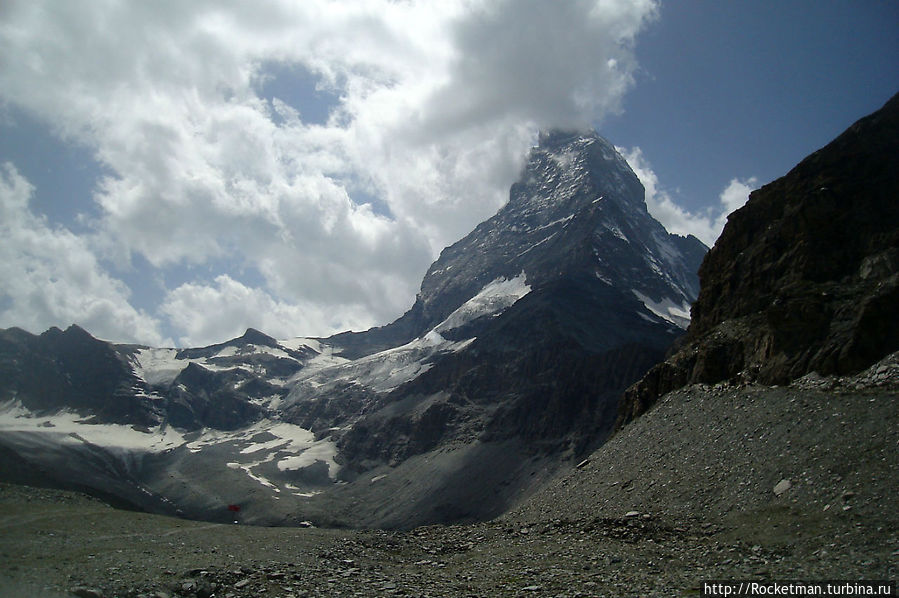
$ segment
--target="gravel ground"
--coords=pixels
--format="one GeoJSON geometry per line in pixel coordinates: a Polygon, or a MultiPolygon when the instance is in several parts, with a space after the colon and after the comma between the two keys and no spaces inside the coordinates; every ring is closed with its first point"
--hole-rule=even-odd
{"type": "Polygon", "coordinates": [[[895,360],[879,374],[873,368],[867,378],[822,380],[811,376],[789,387],[694,386],[671,394],[577,467],[571,469],[524,504],[496,521],[466,526],[432,526],[406,531],[271,528],[201,523],[117,510],[79,494],[0,484],[0,596],[175,596],[244,598],[254,596],[652,596],[697,595],[703,579],[896,579],[899,568],[899,424],[895,360]]]}

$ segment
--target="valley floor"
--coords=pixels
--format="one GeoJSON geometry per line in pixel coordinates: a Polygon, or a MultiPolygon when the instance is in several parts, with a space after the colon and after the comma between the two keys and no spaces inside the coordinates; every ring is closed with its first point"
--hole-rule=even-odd
{"type": "Polygon", "coordinates": [[[660,596],[699,595],[703,580],[896,580],[899,560],[899,433],[895,392],[884,389],[815,389],[808,380],[803,388],[695,387],[674,393],[592,455],[589,462],[566,473],[516,510],[495,521],[467,526],[433,526],[406,531],[269,528],[201,523],[117,510],[79,494],[0,484],[0,595],[9,596],[124,596],[378,596],[660,596]]]}

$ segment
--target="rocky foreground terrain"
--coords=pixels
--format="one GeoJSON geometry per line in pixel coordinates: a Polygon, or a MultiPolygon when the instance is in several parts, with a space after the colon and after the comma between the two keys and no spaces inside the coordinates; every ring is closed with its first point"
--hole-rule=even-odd
{"type": "Polygon", "coordinates": [[[895,407],[899,384],[899,354],[894,354],[855,377],[822,377],[812,374],[783,387],[726,384],[690,386],[671,393],[590,456],[503,517],[483,524],[423,527],[407,531],[271,528],[203,523],[119,510],[80,494],[11,485],[0,485],[0,596],[181,596],[196,597],[305,596],[646,596],[698,595],[702,580],[747,579],[896,579],[899,574],[899,416],[895,407]]]}

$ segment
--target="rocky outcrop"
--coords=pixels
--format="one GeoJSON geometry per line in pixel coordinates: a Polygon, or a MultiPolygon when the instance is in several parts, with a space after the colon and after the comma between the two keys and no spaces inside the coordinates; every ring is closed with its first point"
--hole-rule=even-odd
{"type": "Polygon", "coordinates": [[[207,427],[219,430],[231,430],[246,426],[259,420],[264,415],[264,408],[250,401],[261,397],[283,393],[282,389],[273,386],[267,382],[237,369],[213,372],[195,363],[190,363],[179,373],[166,393],[166,422],[183,430],[195,430],[207,427]]]}
{"type": "Polygon", "coordinates": [[[396,463],[445,443],[462,441],[500,442],[520,438],[532,453],[582,453],[604,440],[613,427],[618,397],[624,388],[660,359],[673,336],[643,320],[636,312],[613,309],[618,295],[582,282],[564,280],[540,291],[533,291],[488,324],[466,350],[443,357],[418,377],[373,401],[365,413],[341,438],[339,445],[347,466],[363,470],[378,462],[396,463]]]}
{"type": "Polygon", "coordinates": [[[17,401],[26,408],[37,413],[53,412],[63,407],[110,422],[149,425],[156,419],[156,406],[135,396],[146,389],[144,383],[135,376],[130,365],[110,344],[93,337],[80,327],[73,325],[63,331],[55,327],[37,336],[17,328],[0,330],[0,402],[17,401]]]}
{"type": "Polygon", "coordinates": [[[782,385],[811,372],[842,375],[857,372],[899,348],[899,110],[899,95],[877,112],[855,123],[830,144],[806,158],[785,176],[752,193],[746,205],[729,216],[726,228],[700,267],[701,290],[692,310],[692,322],[680,347],[626,392],[619,410],[618,427],[644,412],[663,394],[693,382],[710,383],[733,379],[782,385]]]}

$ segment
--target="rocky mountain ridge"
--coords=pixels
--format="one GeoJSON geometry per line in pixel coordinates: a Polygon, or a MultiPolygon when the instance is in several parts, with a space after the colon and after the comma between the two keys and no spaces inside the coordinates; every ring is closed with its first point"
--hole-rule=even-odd
{"type": "Polygon", "coordinates": [[[572,131],[542,132],[539,145],[532,149],[520,179],[510,188],[510,199],[497,214],[477,226],[469,235],[444,250],[428,269],[413,307],[394,323],[364,332],[339,334],[329,339],[342,348],[342,356],[354,357],[408,342],[439,324],[456,309],[493,281],[514,278],[525,271],[528,283],[535,288],[562,278],[598,278],[627,293],[636,291],[654,314],[685,328],[689,306],[699,289],[695,273],[707,249],[698,239],[669,233],[647,213],[643,187],[631,169],[610,143],[594,132],[572,131]]]}

